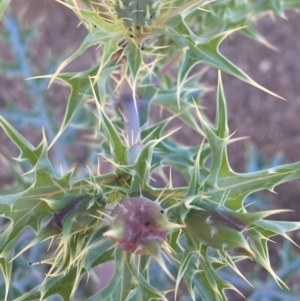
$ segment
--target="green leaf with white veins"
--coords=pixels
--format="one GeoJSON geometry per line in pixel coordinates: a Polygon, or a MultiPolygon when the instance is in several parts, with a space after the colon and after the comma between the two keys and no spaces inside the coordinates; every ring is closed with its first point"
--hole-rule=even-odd
{"type": "Polygon", "coordinates": [[[178,72],[177,81],[178,97],[184,83],[190,71],[196,64],[203,63],[212,67],[223,71],[270,94],[280,98],[281,97],[258,84],[239,68],[222,55],[219,51],[219,47],[222,41],[233,31],[223,32],[207,38],[199,37],[194,34],[185,22],[185,15],[179,15],[169,20],[166,24],[167,27],[166,34],[171,40],[173,40],[181,51],[181,60],[178,72]]]}
{"type": "MultiPolygon", "coordinates": [[[[111,59],[114,54],[120,49],[119,43],[124,37],[124,31],[114,25],[107,22],[100,18],[98,14],[94,11],[80,10],[80,14],[78,14],[84,24],[85,24],[89,31],[88,35],[87,35],[79,48],[67,59],[58,67],[56,71],[51,78],[50,85],[62,70],[69,64],[86,51],[89,47],[96,45],[101,45],[102,49],[102,53],[99,65],[97,72],[94,77],[95,81],[99,78],[101,72],[107,65],[111,59]]],[[[77,12],[79,10],[75,7],[69,6],[73,11],[77,12]]]]}
{"type": "Polygon", "coordinates": [[[130,41],[129,42],[126,46],[123,52],[123,55],[127,57],[127,78],[132,80],[134,84],[136,83],[140,69],[141,69],[142,61],[142,54],[141,50],[134,42],[130,41]]]}
{"type": "Polygon", "coordinates": [[[228,136],[227,111],[223,89],[220,77],[219,81],[217,101],[217,107],[216,126],[214,127],[198,113],[199,119],[206,137],[209,143],[211,150],[211,165],[209,174],[204,182],[204,189],[210,196],[212,201],[219,203],[226,199],[226,206],[232,209],[238,209],[242,208],[243,200],[250,194],[254,192],[266,189],[273,191],[275,186],[293,179],[299,178],[300,174],[300,163],[295,163],[283,165],[265,170],[249,173],[237,173],[232,170],[228,161],[227,152],[227,146],[230,141],[230,136],[228,136]]]}
{"type": "Polygon", "coordinates": [[[101,122],[101,126],[103,127],[104,131],[107,141],[109,144],[111,155],[113,158],[115,163],[120,164],[126,164],[126,146],[124,145],[117,128],[106,114],[103,109],[100,109],[99,114],[100,114],[101,122]]]}

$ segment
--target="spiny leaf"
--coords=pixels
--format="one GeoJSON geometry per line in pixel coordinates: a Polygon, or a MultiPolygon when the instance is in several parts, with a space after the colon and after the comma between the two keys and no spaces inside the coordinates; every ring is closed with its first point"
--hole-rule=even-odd
{"type": "Polygon", "coordinates": [[[111,153],[113,157],[115,163],[121,165],[126,164],[126,147],[123,143],[118,132],[116,127],[108,117],[102,108],[100,111],[101,124],[103,128],[108,142],[109,142],[110,148],[111,153]]]}
{"type": "Polygon", "coordinates": [[[245,257],[241,257],[236,260],[236,261],[226,252],[219,250],[220,257],[222,261],[226,263],[226,265],[236,272],[241,278],[251,286],[253,285],[247,280],[245,276],[238,268],[235,263],[237,261],[239,261],[245,259],[245,257]]]}
{"type": "Polygon", "coordinates": [[[226,200],[226,204],[228,207],[237,209],[241,207],[245,197],[254,192],[259,191],[266,189],[273,191],[275,186],[299,177],[300,175],[300,163],[293,163],[279,166],[274,168],[270,168],[265,170],[246,174],[232,172],[228,172],[226,176],[222,174],[218,180],[218,188],[213,189],[210,191],[213,199],[220,199],[224,191],[228,192],[226,200]]]}
{"type": "MultiPolygon", "coordinates": [[[[131,42],[129,42],[123,51],[123,55],[127,57],[127,78],[132,80],[132,88],[135,88],[138,77],[138,75],[142,65],[142,55],[141,50],[135,43],[131,42]]],[[[133,89],[133,94],[135,91],[135,89],[133,89]]]]}
{"type": "Polygon", "coordinates": [[[242,233],[242,231],[245,227],[229,217],[221,208],[219,209],[210,203],[201,201],[195,209],[190,209],[184,220],[186,226],[185,231],[188,236],[193,238],[194,240],[203,244],[220,250],[228,249],[241,248],[246,250],[251,253],[248,243],[242,233]]]}
{"type": "Polygon", "coordinates": [[[171,88],[167,90],[159,89],[152,99],[151,103],[167,110],[171,112],[173,116],[175,116],[182,120],[186,124],[197,132],[202,134],[202,132],[198,125],[197,120],[194,115],[195,105],[192,101],[193,97],[197,98],[197,97],[202,91],[200,87],[198,91],[192,91],[190,97],[184,93],[186,91],[181,91],[180,98],[180,106],[178,106],[177,97],[177,93],[176,88],[171,88]]]}
{"type": "Polygon", "coordinates": [[[291,232],[299,229],[300,227],[300,222],[290,222],[270,220],[260,220],[255,223],[262,229],[261,232],[264,236],[268,238],[273,236],[276,235],[280,235],[289,240],[295,244],[292,240],[287,234],[287,232],[291,232]]]}
{"type": "Polygon", "coordinates": [[[45,227],[24,247],[22,249],[19,253],[15,255],[13,259],[17,258],[18,257],[29,249],[38,244],[48,239],[50,239],[54,237],[59,235],[61,232],[61,230],[57,227],[55,227],[51,224],[49,224],[45,227]]]}
{"type": "Polygon", "coordinates": [[[96,99],[99,103],[101,107],[104,107],[106,102],[106,99],[109,97],[107,85],[108,81],[112,74],[118,66],[119,65],[117,65],[113,66],[104,68],[103,69],[101,73],[101,77],[97,79],[97,86],[98,90],[94,88],[94,90],[97,96],[96,99]]]}
{"type": "Polygon", "coordinates": [[[203,144],[204,143],[202,143],[199,148],[199,150],[195,160],[195,163],[193,167],[193,171],[190,180],[189,187],[187,193],[187,197],[196,195],[198,193],[200,185],[200,158],[202,150],[203,144]]]}
{"type": "MultiPolygon", "coordinates": [[[[218,177],[219,177],[220,169],[223,168],[222,161],[223,155],[226,155],[226,148],[228,137],[220,137],[215,133],[215,129],[212,127],[208,121],[204,119],[198,108],[196,106],[196,112],[197,110],[199,120],[202,126],[205,136],[209,143],[211,154],[211,163],[210,170],[209,174],[205,180],[204,185],[210,185],[213,187],[217,187],[218,177]]],[[[223,119],[227,120],[226,112],[223,108],[223,116],[218,116],[217,122],[222,122],[223,119]]],[[[224,103],[222,102],[224,105],[222,107],[226,108],[224,103]]],[[[222,130],[221,125],[220,126],[220,130],[222,130]]],[[[219,133],[224,134],[223,131],[219,133]]],[[[217,124],[217,129],[219,126],[217,124]]],[[[221,97],[218,99],[222,99],[221,97]]]]}
{"type": "Polygon", "coordinates": [[[209,190],[210,198],[216,202],[220,202],[226,191],[226,205],[231,208],[240,209],[246,196],[256,191],[266,189],[273,190],[275,186],[286,181],[299,177],[300,173],[300,163],[296,163],[284,165],[257,172],[243,174],[234,172],[229,165],[226,148],[229,141],[228,132],[226,106],[225,99],[221,82],[221,78],[219,75],[219,81],[217,101],[217,105],[218,109],[216,119],[216,127],[211,126],[197,108],[198,116],[210,146],[211,154],[211,164],[209,174],[205,180],[205,184],[209,190]]]}
{"type": "Polygon", "coordinates": [[[197,250],[198,253],[202,249],[200,256],[200,261],[192,261],[184,276],[185,281],[190,294],[193,300],[197,300],[196,297],[200,297],[204,300],[227,301],[225,293],[225,289],[235,289],[232,285],[225,281],[220,278],[217,274],[211,263],[211,260],[206,253],[206,248],[200,246],[200,250],[197,250]],[[209,282],[212,281],[212,283],[209,282]]]}
{"type": "Polygon", "coordinates": [[[218,83],[217,98],[216,119],[215,124],[216,122],[215,129],[216,135],[221,138],[227,139],[229,132],[227,120],[227,112],[226,101],[225,97],[222,82],[221,73],[219,70],[218,75],[218,83]]]}
{"type": "Polygon", "coordinates": [[[192,257],[194,252],[195,251],[190,249],[189,245],[187,245],[183,253],[182,258],[180,258],[180,263],[176,279],[175,289],[175,293],[174,294],[176,300],[177,296],[178,290],[179,288],[179,284],[181,280],[186,272],[190,267],[190,262],[193,258],[192,257]]]}
{"type": "Polygon", "coordinates": [[[132,285],[132,275],[129,268],[128,264],[129,264],[128,260],[130,256],[129,253],[124,252],[121,250],[116,250],[114,258],[115,265],[115,269],[113,277],[109,284],[102,290],[93,296],[86,300],[88,301],[109,300],[125,300],[126,296],[130,293],[132,285]]]}
{"type": "Polygon", "coordinates": [[[159,143],[177,131],[177,128],[169,133],[164,136],[163,136],[156,140],[149,141],[142,149],[134,165],[135,170],[132,175],[131,186],[131,190],[134,191],[138,191],[144,188],[145,184],[148,184],[150,179],[151,165],[153,154],[154,147],[159,143]]]}
{"type": "Polygon", "coordinates": [[[154,149],[156,143],[152,141],[146,144],[142,149],[134,165],[134,171],[135,169],[131,182],[131,190],[134,191],[140,191],[140,189],[143,189],[144,185],[149,182],[150,178],[151,165],[153,153],[153,149],[154,149]]]}
{"type": "Polygon", "coordinates": [[[5,301],[7,300],[8,295],[10,287],[11,279],[12,263],[10,262],[8,263],[7,259],[11,259],[9,258],[5,258],[1,256],[0,259],[0,265],[3,277],[5,284],[5,301]]]}
{"type": "MultiPolygon", "coordinates": [[[[115,26],[105,21],[94,11],[80,10],[79,18],[80,16],[84,19],[84,24],[87,24],[89,31],[88,35],[87,35],[79,48],[67,59],[61,64],[51,78],[50,85],[62,70],[66,66],[87,50],[89,48],[94,45],[102,45],[102,49],[103,49],[100,63],[99,68],[95,76],[97,80],[102,70],[109,62],[114,53],[116,53],[120,48],[118,44],[123,37],[124,33],[115,26]]],[[[77,10],[76,8],[69,6],[72,9],[77,10]]]]}
{"type": "Polygon", "coordinates": [[[149,281],[145,279],[142,275],[139,274],[137,278],[138,284],[139,282],[138,290],[140,291],[140,295],[143,296],[143,300],[157,300],[168,301],[168,299],[164,296],[162,292],[161,292],[157,289],[149,284],[149,281]]]}
{"type": "Polygon", "coordinates": [[[258,263],[267,270],[274,279],[276,282],[280,287],[284,286],[288,288],[286,284],[281,280],[277,274],[276,274],[271,266],[269,256],[267,244],[267,239],[260,232],[255,229],[250,229],[248,232],[249,237],[251,237],[251,239],[249,242],[251,249],[253,252],[253,254],[249,256],[255,261],[258,263]]]}
{"type": "Polygon", "coordinates": [[[115,266],[118,271],[121,280],[119,284],[118,289],[114,291],[113,296],[115,301],[121,301],[125,300],[128,295],[130,294],[134,280],[131,269],[130,260],[131,254],[126,252],[121,251],[121,252],[116,251],[116,254],[120,253],[121,257],[120,260],[119,260],[115,258],[115,266]]]}
{"type": "Polygon", "coordinates": [[[8,136],[15,145],[19,148],[20,152],[19,161],[28,161],[32,165],[32,169],[26,173],[34,173],[35,177],[34,187],[39,187],[49,183],[53,182],[53,176],[54,172],[51,164],[48,158],[48,147],[44,131],[43,133],[43,139],[40,144],[40,145],[35,148],[31,143],[9,124],[4,118],[0,116],[0,124],[3,128],[8,136]]]}
{"type": "Polygon", "coordinates": [[[112,279],[108,285],[103,289],[95,294],[91,297],[86,300],[87,301],[97,301],[101,300],[106,301],[113,301],[113,295],[114,291],[118,289],[120,281],[121,281],[120,276],[116,274],[115,273],[112,279]]]}
{"type": "Polygon", "coordinates": [[[13,245],[21,234],[27,227],[31,227],[34,231],[38,231],[40,226],[41,221],[47,216],[49,216],[50,212],[49,208],[44,202],[40,201],[32,200],[25,202],[19,201],[15,202],[15,203],[10,211],[5,213],[12,221],[11,227],[14,227],[10,234],[6,242],[5,247],[10,250],[14,247],[13,245]],[[36,215],[36,218],[30,218],[36,215]]]}
{"type": "Polygon", "coordinates": [[[112,247],[113,247],[112,241],[108,238],[102,238],[92,243],[87,247],[86,254],[84,258],[84,268],[88,271],[89,271],[95,266],[105,262],[113,259],[113,255],[112,257],[114,251],[112,247]]]}
{"type": "Polygon", "coordinates": [[[25,301],[42,300],[56,294],[60,295],[64,301],[69,301],[75,278],[77,274],[76,272],[76,268],[73,268],[70,272],[65,275],[62,274],[55,277],[51,277],[47,279],[44,283],[34,288],[30,291],[24,294],[20,297],[14,300],[17,301],[25,301]]]}
{"type": "Polygon", "coordinates": [[[212,67],[223,71],[274,96],[281,98],[283,98],[259,85],[241,70],[222,55],[219,51],[219,47],[221,43],[232,31],[221,33],[211,37],[207,38],[198,37],[191,32],[185,21],[183,16],[179,15],[171,19],[167,24],[169,28],[166,33],[176,44],[182,50],[182,58],[179,69],[177,78],[178,84],[178,94],[182,87],[182,86],[190,71],[195,65],[202,62],[212,67]],[[183,40],[182,36],[186,37],[183,40]]]}
{"type": "MultiPolygon", "coordinates": [[[[71,92],[69,97],[67,106],[63,122],[58,132],[49,147],[50,149],[53,145],[63,133],[69,125],[75,116],[87,101],[89,92],[91,89],[90,82],[89,78],[96,74],[97,68],[98,67],[94,67],[84,72],[78,73],[68,73],[62,74],[64,73],[58,74],[56,78],[61,81],[66,83],[71,89],[71,92]]],[[[43,77],[49,78],[51,75],[43,77]]]]}
{"type": "Polygon", "coordinates": [[[20,151],[20,155],[19,160],[29,160],[33,166],[36,164],[39,158],[35,152],[35,147],[24,137],[16,130],[1,116],[0,117],[0,124],[3,129],[8,136],[14,144],[18,147],[20,151]]]}

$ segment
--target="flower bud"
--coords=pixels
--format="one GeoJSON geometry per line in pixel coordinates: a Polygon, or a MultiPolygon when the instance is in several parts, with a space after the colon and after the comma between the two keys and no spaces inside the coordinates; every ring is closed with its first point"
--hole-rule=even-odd
{"type": "Polygon", "coordinates": [[[128,252],[144,255],[156,254],[160,246],[166,238],[168,229],[174,228],[174,224],[170,223],[164,213],[164,210],[156,203],[143,197],[133,197],[124,199],[116,206],[112,212],[112,220],[110,224],[109,229],[105,234],[107,236],[115,243],[116,247],[128,252]]]}

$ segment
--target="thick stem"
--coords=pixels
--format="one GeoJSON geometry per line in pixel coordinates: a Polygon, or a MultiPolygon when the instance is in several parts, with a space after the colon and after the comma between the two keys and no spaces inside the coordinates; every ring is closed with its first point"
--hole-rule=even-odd
{"type": "Polygon", "coordinates": [[[127,155],[127,160],[128,164],[133,164],[141,151],[142,145],[140,135],[140,124],[138,112],[138,105],[132,95],[131,89],[129,87],[127,83],[123,83],[121,89],[121,95],[119,101],[125,121],[125,131],[127,136],[129,149],[127,155]]]}

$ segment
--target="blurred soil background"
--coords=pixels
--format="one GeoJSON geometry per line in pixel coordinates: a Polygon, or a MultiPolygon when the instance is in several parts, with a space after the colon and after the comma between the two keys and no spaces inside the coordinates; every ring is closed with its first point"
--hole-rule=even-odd
{"type": "MultiPolygon", "coordinates": [[[[253,41],[236,34],[229,36],[220,47],[221,52],[260,84],[270,90],[284,97],[286,101],[278,99],[238,80],[226,74],[222,74],[228,109],[230,132],[236,131],[234,137],[248,137],[229,146],[230,163],[235,171],[241,172],[245,171],[248,151],[250,145],[254,146],[265,160],[271,160],[278,153],[282,154],[283,163],[300,162],[300,14],[296,12],[286,12],[286,19],[272,16],[266,16],[256,21],[256,26],[261,34],[272,44],[278,47],[278,52],[253,41]]],[[[12,0],[10,11],[24,29],[35,27],[36,37],[30,46],[32,61],[32,71],[34,75],[41,74],[48,58],[57,59],[61,62],[79,46],[87,33],[82,25],[78,27],[79,22],[75,15],[67,8],[53,0],[32,0],[28,1],[12,0]]],[[[283,220],[300,220],[300,181],[294,181],[287,184],[282,184],[275,189],[276,193],[267,193],[263,196],[273,204],[272,208],[287,208],[295,211],[281,215],[283,220]]],[[[13,102],[15,106],[21,107],[25,115],[30,103],[30,98],[24,87],[24,78],[12,79],[0,70],[0,114],[7,101],[13,102]]],[[[46,105],[56,110],[58,123],[62,121],[68,95],[68,89],[55,84],[45,93],[46,105]]],[[[80,71],[90,67],[96,62],[98,53],[92,48],[64,70],[80,71]]],[[[0,135],[0,155],[5,157],[18,156],[18,152],[9,142],[1,130],[0,135]]],[[[215,113],[215,90],[204,96],[202,104],[206,109],[207,115],[213,120],[215,113]]],[[[0,41],[0,62],[13,60],[14,55],[11,48],[7,44],[0,41]]],[[[41,139],[41,132],[28,127],[21,131],[26,137],[36,145],[41,139]]],[[[10,183],[11,177],[8,169],[0,162],[0,187],[10,183]]],[[[207,85],[216,86],[217,80],[217,71],[210,70],[204,75],[204,80],[207,85]]],[[[71,152],[75,162],[84,161],[85,149],[81,147],[75,148],[71,152]]],[[[194,136],[186,132],[181,139],[187,144],[193,144],[194,136]]],[[[0,30],[4,30],[4,21],[0,22],[0,30]]],[[[299,232],[295,239],[299,244],[300,238],[299,232]]]]}

